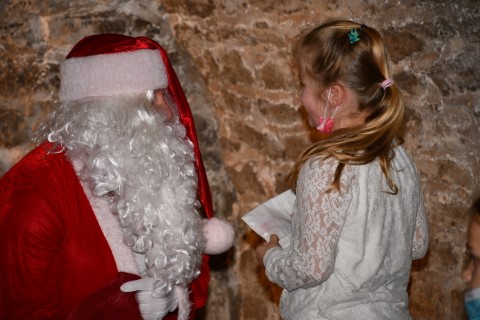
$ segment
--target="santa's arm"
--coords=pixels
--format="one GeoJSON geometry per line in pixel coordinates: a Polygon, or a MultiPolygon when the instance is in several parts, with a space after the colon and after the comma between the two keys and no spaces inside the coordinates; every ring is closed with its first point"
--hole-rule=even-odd
{"type": "Polygon", "coordinates": [[[0,260],[1,300],[4,305],[0,307],[6,314],[4,318],[8,319],[25,318],[33,319],[48,318],[54,316],[60,299],[59,294],[56,290],[60,271],[56,269],[54,263],[57,259],[60,245],[61,224],[49,205],[37,194],[32,193],[28,194],[19,194],[6,198],[2,204],[2,219],[0,223],[0,260]]]}

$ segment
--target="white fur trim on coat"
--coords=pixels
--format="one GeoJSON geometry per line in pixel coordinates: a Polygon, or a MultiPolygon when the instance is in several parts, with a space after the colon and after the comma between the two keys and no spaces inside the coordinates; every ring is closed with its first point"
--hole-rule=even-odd
{"type": "Polygon", "coordinates": [[[91,56],[67,59],[60,67],[61,80],[60,97],[60,101],[67,101],[96,96],[107,96],[141,91],[142,90],[164,88],[168,86],[168,79],[163,61],[158,50],[152,49],[142,49],[137,51],[95,55],[91,56]]]}

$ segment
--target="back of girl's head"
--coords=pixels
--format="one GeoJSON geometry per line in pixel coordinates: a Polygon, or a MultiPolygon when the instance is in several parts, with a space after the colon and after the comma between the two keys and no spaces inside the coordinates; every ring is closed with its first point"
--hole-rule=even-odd
{"type": "Polygon", "coordinates": [[[337,157],[343,163],[353,162],[360,163],[368,163],[379,157],[384,172],[391,188],[395,191],[396,187],[388,173],[392,144],[403,142],[402,135],[402,130],[404,126],[404,105],[397,87],[393,85],[384,88],[381,83],[390,78],[384,45],[382,37],[378,31],[370,27],[355,22],[339,20],[326,22],[299,35],[293,45],[293,54],[299,70],[299,74],[302,79],[306,78],[316,85],[315,91],[319,100],[326,88],[337,83],[344,85],[353,91],[358,101],[358,112],[365,111],[368,115],[364,124],[355,127],[339,129],[309,149],[300,161],[300,165],[308,159],[321,153],[337,157]]]}
{"type": "Polygon", "coordinates": [[[381,83],[388,74],[388,69],[382,37],[375,29],[351,21],[330,21],[300,34],[295,41],[293,51],[302,75],[308,76],[323,86],[327,86],[335,82],[342,81],[349,85],[354,86],[381,83]],[[358,33],[358,40],[351,42],[349,35],[352,31],[358,33]]]}
{"type": "MultiPolygon", "coordinates": [[[[381,86],[383,81],[390,78],[386,56],[382,37],[379,32],[370,27],[349,21],[330,21],[300,35],[294,43],[293,53],[299,68],[300,76],[309,78],[317,83],[319,92],[333,84],[339,82],[344,84],[354,91],[359,101],[359,111],[369,109],[372,113],[367,121],[377,116],[390,102],[401,103],[396,101],[400,98],[395,86],[383,90],[381,86]],[[352,31],[358,33],[359,40],[351,44],[349,35],[352,31]]],[[[399,116],[403,118],[403,111],[399,116]]],[[[403,110],[403,103],[401,109],[403,110]]]]}

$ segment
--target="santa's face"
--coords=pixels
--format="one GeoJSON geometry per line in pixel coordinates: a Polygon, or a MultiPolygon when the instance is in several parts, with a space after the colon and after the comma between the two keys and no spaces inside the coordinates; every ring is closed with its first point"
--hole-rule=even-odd
{"type": "Polygon", "coordinates": [[[164,116],[167,121],[171,120],[173,117],[175,111],[172,109],[177,107],[172,103],[168,97],[168,93],[167,89],[155,89],[154,92],[153,106],[164,116]]]}

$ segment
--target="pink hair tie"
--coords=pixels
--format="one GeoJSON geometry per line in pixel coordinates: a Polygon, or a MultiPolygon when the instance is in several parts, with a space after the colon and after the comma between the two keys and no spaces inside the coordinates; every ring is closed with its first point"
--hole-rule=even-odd
{"type": "Polygon", "coordinates": [[[388,79],[384,80],[381,84],[382,89],[384,89],[384,90],[389,87],[393,84],[394,84],[394,81],[391,79],[388,79]]]}

